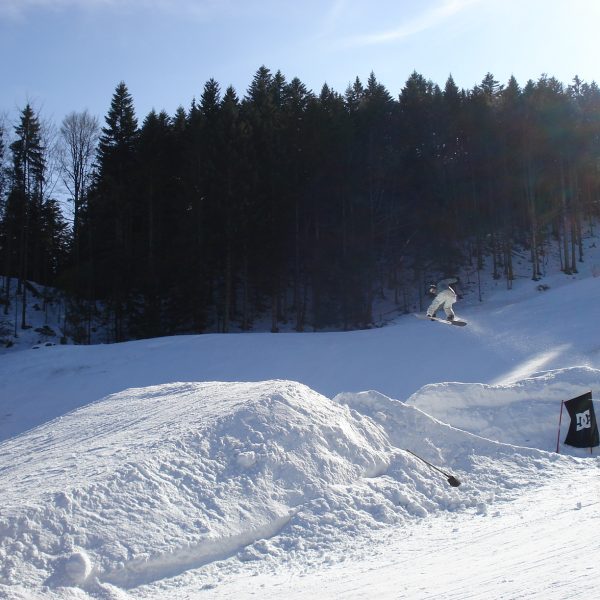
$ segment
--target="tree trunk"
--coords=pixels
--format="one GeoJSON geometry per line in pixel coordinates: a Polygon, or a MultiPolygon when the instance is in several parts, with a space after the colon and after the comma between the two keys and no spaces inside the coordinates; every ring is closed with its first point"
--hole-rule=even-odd
{"type": "Polygon", "coordinates": [[[504,242],[504,252],[505,272],[507,285],[507,289],[512,289],[512,283],[514,278],[512,256],[512,241],[510,236],[506,236],[504,242]]]}
{"type": "Polygon", "coordinates": [[[273,289],[271,296],[271,333],[279,333],[278,323],[279,301],[279,297],[277,289],[274,284],[273,289]]]}
{"type": "Polygon", "coordinates": [[[533,177],[531,172],[532,166],[528,163],[526,167],[526,175],[525,192],[527,200],[530,224],[531,261],[532,265],[532,281],[539,281],[540,275],[538,229],[538,224],[537,213],[535,203],[535,191],[533,185],[533,177]]]}
{"type": "Polygon", "coordinates": [[[244,247],[242,273],[242,330],[247,331],[249,328],[249,309],[248,305],[249,297],[248,265],[247,248],[244,247]]]}
{"type": "Polygon", "coordinates": [[[300,332],[303,331],[303,313],[300,288],[301,288],[300,247],[301,249],[300,238],[300,214],[298,197],[296,196],[295,202],[294,223],[295,246],[294,249],[294,285],[293,298],[294,308],[296,315],[296,322],[295,329],[300,332]]]}
{"type": "Polygon", "coordinates": [[[232,250],[229,238],[226,243],[225,270],[225,275],[224,273],[225,281],[224,304],[223,325],[223,332],[228,334],[230,327],[230,320],[232,300],[232,250]]]}
{"type": "Polygon", "coordinates": [[[570,275],[571,271],[569,252],[568,233],[570,229],[569,224],[567,201],[567,194],[566,183],[563,160],[561,158],[560,163],[561,203],[561,222],[563,233],[563,242],[564,264],[563,268],[565,274],[570,275]]]}

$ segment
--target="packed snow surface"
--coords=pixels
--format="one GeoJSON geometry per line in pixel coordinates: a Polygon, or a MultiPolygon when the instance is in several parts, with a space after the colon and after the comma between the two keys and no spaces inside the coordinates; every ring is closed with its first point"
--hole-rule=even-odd
{"type": "Polygon", "coordinates": [[[354,333],[254,334],[173,337],[107,346],[41,346],[4,352],[0,358],[0,598],[24,600],[291,598],[532,598],[555,599],[588,598],[600,581],[597,553],[600,547],[600,460],[589,450],[564,446],[568,416],[557,431],[562,401],[589,391],[600,395],[600,346],[594,326],[600,319],[600,308],[589,301],[600,292],[593,256],[578,276],[548,278],[546,292],[524,277],[510,291],[491,281],[482,304],[466,299],[458,312],[470,322],[466,328],[451,327],[403,316],[384,328],[354,333]]]}

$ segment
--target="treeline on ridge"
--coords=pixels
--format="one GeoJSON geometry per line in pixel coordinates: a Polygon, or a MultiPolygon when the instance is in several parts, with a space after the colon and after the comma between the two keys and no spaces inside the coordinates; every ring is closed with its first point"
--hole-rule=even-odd
{"type": "MultiPolygon", "coordinates": [[[[68,114],[59,130],[60,150],[53,159],[39,118],[29,105],[22,111],[10,145],[5,131],[0,140],[0,157],[7,164],[0,179],[0,270],[7,275],[1,295],[7,312],[12,284],[25,296],[27,279],[61,288],[69,299],[66,322],[77,341],[90,341],[92,323],[102,316],[110,326],[110,341],[187,332],[250,330],[258,318],[268,315],[272,332],[285,323],[299,331],[371,326],[375,301],[386,295],[405,311],[428,278],[457,271],[468,262],[480,268],[487,255],[495,277],[511,282],[514,245],[530,251],[532,279],[540,278],[544,248],[550,238],[559,241],[563,271],[573,273],[582,257],[582,224],[597,217],[600,186],[600,92],[596,84],[575,79],[568,87],[546,75],[521,87],[514,78],[501,86],[490,73],[472,90],[460,90],[450,76],[443,89],[415,71],[395,99],[372,73],[365,85],[358,79],[341,95],[326,85],[315,95],[301,82],[260,67],[242,100],[231,86],[223,92],[216,80],[208,80],[199,99],[173,115],[152,110],[139,125],[131,96],[123,81],[116,87],[103,129],[87,112],[68,114]],[[57,160],[74,209],[72,225],[68,225],[47,181],[50,161],[57,160]]],[[[28,326],[24,307],[21,326],[28,326]]]]}

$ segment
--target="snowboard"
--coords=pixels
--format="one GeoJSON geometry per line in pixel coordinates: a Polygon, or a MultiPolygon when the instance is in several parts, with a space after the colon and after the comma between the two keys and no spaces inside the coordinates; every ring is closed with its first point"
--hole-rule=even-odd
{"type": "Polygon", "coordinates": [[[463,327],[467,325],[467,322],[461,319],[456,318],[452,321],[448,321],[448,320],[444,318],[434,317],[429,317],[424,314],[419,314],[413,313],[416,317],[420,319],[436,321],[447,325],[451,325],[463,327]]]}

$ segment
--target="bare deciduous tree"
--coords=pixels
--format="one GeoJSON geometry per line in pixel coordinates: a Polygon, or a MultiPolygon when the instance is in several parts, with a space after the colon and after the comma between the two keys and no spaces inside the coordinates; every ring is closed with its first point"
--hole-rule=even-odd
{"type": "Polygon", "coordinates": [[[73,204],[73,234],[75,257],[76,263],[78,263],[79,233],[79,226],[81,214],[81,210],[91,179],[96,148],[98,142],[100,130],[98,119],[85,110],[81,112],[72,112],[64,118],[60,129],[61,141],[61,164],[63,172],[63,181],[72,198],[73,204]]]}

